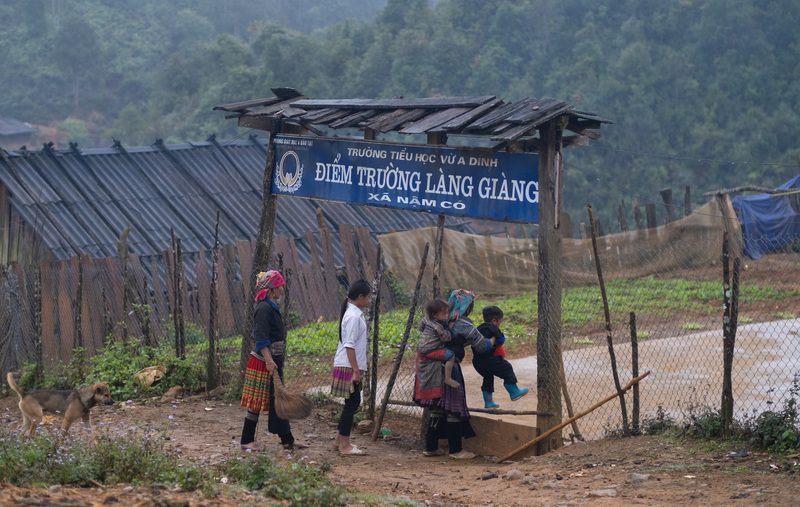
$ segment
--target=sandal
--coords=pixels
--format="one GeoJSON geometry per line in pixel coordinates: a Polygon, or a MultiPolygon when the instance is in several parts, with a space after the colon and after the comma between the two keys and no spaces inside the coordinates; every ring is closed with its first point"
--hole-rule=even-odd
{"type": "Polygon", "coordinates": [[[446,454],[446,453],[443,449],[439,448],[435,449],[437,450],[431,451],[423,451],[422,455],[426,457],[431,457],[442,456],[446,454]]]}
{"type": "Polygon", "coordinates": [[[241,445],[241,450],[247,452],[261,452],[264,450],[264,446],[254,441],[247,444],[241,445]]]}
{"type": "Polygon", "coordinates": [[[286,450],[291,450],[304,449],[308,448],[308,445],[300,442],[294,441],[296,442],[294,442],[290,444],[282,444],[283,449],[286,450]]]}
{"type": "Polygon", "coordinates": [[[463,450],[458,453],[449,454],[449,457],[453,459],[471,459],[476,457],[477,456],[473,453],[465,450],[463,450]]]}
{"type": "Polygon", "coordinates": [[[352,447],[350,451],[346,452],[340,451],[341,456],[342,455],[363,455],[366,453],[353,444],[352,447]]]}

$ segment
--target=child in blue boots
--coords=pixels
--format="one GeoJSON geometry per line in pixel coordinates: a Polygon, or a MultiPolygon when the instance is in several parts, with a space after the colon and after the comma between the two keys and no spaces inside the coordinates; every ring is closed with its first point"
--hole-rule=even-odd
{"type": "Polygon", "coordinates": [[[510,394],[511,401],[515,401],[528,393],[528,388],[518,388],[517,381],[512,365],[505,358],[505,352],[503,348],[505,337],[499,327],[502,323],[504,315],[501,309],[496,306],[488,306],[483,309],[484,323],[477,327],[484,337],[496,339],[494,347],[484,354],[478,353],[473,348],[473,365],[476,371],[483,377],[482,390],[485,408],[490,409],[500,407],[497,403],[493,401],[494,381],[494,376],[503,379],[505,389],[510,394]]]}

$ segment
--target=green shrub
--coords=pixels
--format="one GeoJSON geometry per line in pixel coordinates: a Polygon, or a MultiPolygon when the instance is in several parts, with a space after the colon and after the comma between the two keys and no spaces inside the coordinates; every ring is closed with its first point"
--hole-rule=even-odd
{"type": "Polygon", "coordinates": [[[201,359],[198,351],[190,350],[185,359],[177,358],[172,347],[152,347],[144,345],[141,338],[131,338],[126,342],[108,342],[102,353],[91,357],[91,369],[86,379],[86,383],[107,381],[113,397],[121,399],[134,399],[161,394],[171,387],[179,385],[189,388],[202,382],[205,377],[205,362],[201,359]],[[166,366],[166,375],[149,387],[135,380],[134,375],[143,368],[158,365],[166,366]]]}
{"type": "Polygon", "coordinates": [[[797,398],[800,393],[800,382],[796,374],[789,392],[789,396],[784,402],[782,409],[778,411],[766,411],[752,417],[746,418],[740,423],[743,436],[754,444],[774,452],[786,452],[795,448],[800,440],[800,430],[798,426],[798,415],[797,398]]]}
{"type": "Polygon", "coordinates": [[[271,457],[268,451],[243,459],[231,459],[217,466],[217,475],[226,475],[251,490],[260,490],[264,496],[286,501],[293,506],[302,507],[306,506],[313,507],[324,505],[343,505],[346,497],[346,491],[336,486],[325,476],[323,471],[300,463],[293,463],[281,466],[271,457]]]}
{"type": "Polygon", "coordinates": [[[0,426],[0,481],[20,486],[48,486],[54,484],[89,486],[95,481],[105,484],[128,483],[136,485],[161,483],[178,484],[185,489],[190,490],[205,488],[214,482],[210,476],[179,457],[178,453],[165,445],[168,439],[164,434],[158,435],[127,427],[105,428],[98,424],[95,428],[95,441],[93,445],[80,438],[65,439],[47,427],[40,427],[33,438],[27,438],[0,426]]]}

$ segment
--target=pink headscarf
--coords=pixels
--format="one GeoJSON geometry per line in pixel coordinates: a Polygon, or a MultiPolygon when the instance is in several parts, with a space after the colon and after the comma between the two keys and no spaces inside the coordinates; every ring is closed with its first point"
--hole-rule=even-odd
{"type": "Polygon", "coordinates": [[[255,288],[257,293],[255,297],[255,301],[260,301],[266,298],[268,290],[285,284],[285,282],[281,274],[276,270],[270,270],[266,272],[261,272],[257,275],[257,279],[255,288]]]}

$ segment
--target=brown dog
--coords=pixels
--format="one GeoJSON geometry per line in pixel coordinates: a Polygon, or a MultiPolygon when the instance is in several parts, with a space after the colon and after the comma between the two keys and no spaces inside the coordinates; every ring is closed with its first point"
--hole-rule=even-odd
{"type": "Polygon", "coordinates": [[[68,431],[72,424],[81,419],[86,426],[91,429],[90,409],[94,406],[99,404],[110,405],[114,403],[106,382],[98,383],[75,390],[35,390],[27,393],[16,384],[11,373],[7,373],[7,380],[10,386],[19,396],[20,400],[19,405],[23,418],[22,432],[28,431],[30,436],[34,435],[36,428],[43,419],[43,410],[56,414],[63,414],[62,430],[68,431]]]}

